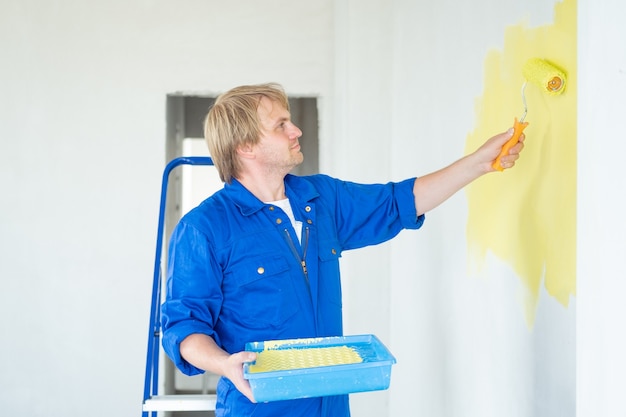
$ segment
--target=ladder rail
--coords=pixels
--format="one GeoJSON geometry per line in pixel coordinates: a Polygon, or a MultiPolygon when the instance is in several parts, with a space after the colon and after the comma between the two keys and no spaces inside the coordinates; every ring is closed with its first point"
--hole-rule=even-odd
{"type": "MultiPolygon", "coordinates": [[[[186,156],[173,159],[166,166],[162,175],[161,192],[159,211],[153,279],[149,325],[143,400],[142,417],[147,417],[149,412],[152,411],[152,416],[156,417],[156,411],[145,405],[150,403],[152,398],[164,398],[173,396],[158,396],[158,379],[160,350],[161,326],[160,309],[162,289],[162,267],[163,236],[164,230],[169,176],[172,170],[181,165],[214,165],[211,157],[186,156]]],[[[211,401],[205,403],[210,405],[211,401]]]]}

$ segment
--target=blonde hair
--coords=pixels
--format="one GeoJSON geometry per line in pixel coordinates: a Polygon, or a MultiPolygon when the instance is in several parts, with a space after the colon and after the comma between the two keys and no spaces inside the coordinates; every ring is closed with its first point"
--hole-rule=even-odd
{"type": "Polygon", "coordinates": [[[237,154],[237,149],[243,145],[256,145],[260,138],[261,128],[257,110],[261,99],[265,97],[280,104],[289,111],[288,99],[281,85],[274,83],[263,84],[239,86],[232,89],[218,97],[206,116],[204,123],[204,135],[213,161],[223,182],[231,183],[232,179],[237,177],[241,169],[241,164],[237,154]]]}

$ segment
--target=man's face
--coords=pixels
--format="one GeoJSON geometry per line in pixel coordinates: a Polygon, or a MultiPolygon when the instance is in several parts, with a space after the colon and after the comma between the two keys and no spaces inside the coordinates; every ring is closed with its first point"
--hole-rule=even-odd
{"type": "Polygon", "coordinates": [[[284,171],[285,174],[303,161],[303,156],[299,142],[302,133],[300,129],[290,121],[290,113],[278,103],[274,102],[264,96],[260,102],[258,109],[258,113],[261,124],[261,135],[259,143],[254,147],[257,154],[257,159],[264,164],[268,169],[284,171]]]}

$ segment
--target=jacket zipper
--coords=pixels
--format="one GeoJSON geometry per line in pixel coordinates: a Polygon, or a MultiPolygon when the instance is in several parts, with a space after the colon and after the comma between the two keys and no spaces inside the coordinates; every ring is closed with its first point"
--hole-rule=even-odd
{"type": "Polygon", "coordinates": [[[306,262],[306,256],[308,247],[309,235],[309,227],[305,227],[304,233],[303,255],[301,258],[292,239],[288,229],[284,229],[287,241],[293,254],[296,259],[300,264],[302,268],[303,274],[308,285],[309,284],[309,280],[307,267],[306,262]]]}

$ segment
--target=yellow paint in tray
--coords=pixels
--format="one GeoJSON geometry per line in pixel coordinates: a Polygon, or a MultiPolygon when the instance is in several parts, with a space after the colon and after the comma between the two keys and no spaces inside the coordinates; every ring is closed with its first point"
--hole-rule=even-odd
{"type": "Polygon", "coordinates": [[[257,353],[257,359],[255,364],[249,366],[249,373],[256,373],[289,370],[310,368],[361,363],[363,360],[357,351],[353,347],[343,346],[300,348],[274,349],[266,349],[257,353]]]}

